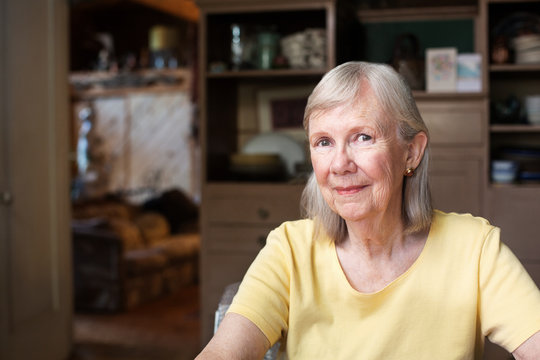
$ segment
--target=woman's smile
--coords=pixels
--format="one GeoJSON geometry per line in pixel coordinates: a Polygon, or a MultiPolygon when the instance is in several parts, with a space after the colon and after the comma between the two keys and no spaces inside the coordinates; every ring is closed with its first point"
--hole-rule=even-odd
{"type": "Polygon", "coordinates": [[[334,187],[334,190],[340,195],[354,195],[360,192],[365,188],[366,188],[366,185],[359,185],[355,186],[339,187],[334,187]]]}

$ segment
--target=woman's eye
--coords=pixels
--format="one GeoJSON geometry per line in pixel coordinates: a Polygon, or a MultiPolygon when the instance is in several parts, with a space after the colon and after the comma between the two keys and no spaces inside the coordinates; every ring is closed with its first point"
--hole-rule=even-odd
{"type": "Polygon", "coordinates": [[[357,140],[363,142],[372,140],[372,137],[366,134],[359,134],[357,138],[357,140]]]}
{"type": "Polygon", "coordinates": [[[330,140],[326,139],[322,139],[320,140],[315,144],[318,146],[323,147],[330,146],[331,144],[330,140]]]}

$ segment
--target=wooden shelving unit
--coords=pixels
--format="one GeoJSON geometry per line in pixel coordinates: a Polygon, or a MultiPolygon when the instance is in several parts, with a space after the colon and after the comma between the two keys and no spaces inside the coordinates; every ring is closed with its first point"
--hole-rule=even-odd
{"type": "MultiPolygon", "coordinates": [[[[511,55],[506,63],[501,64],[490,62],[486,73],[489,91],[492,101],[501,101],[512,96],[521,102],[521,106],[525,106],[524,102],[526,96],[535,94],[540,90],[535,84],[540,83],[540,63],[522,64],[514,63],[511,55]]],[[[540,125],[530,124],[506,124],[494,123],[489,126],[490,144],[489,152],[491,159],[495,159],[501,147],[526,148],[540,147],[540,125]]],[[[494,40],[492,36],[492,30],[517,14],[524,17],[525,14],[540,15],[540,1],[536,0],[483,0],[482,5],[482,11],[485,15],[486,33],[486,53],[491,54],[491,44],[494,40]]],[[[491,118],[501,122],[500,115],[490,114],[491,118]]],[[[515,187],[517,192],[525,184],[516,183],[515,187]]],[[[530,206],[536,211],[540,210],[537,205],[531,203],[530,206]]],[[[515,33],[509,33],[508,47],[511,43],[511,36],[515,36],[515,33]]],[[[491,188],[497,193],[499,187],[495,186],[491,188]]],[[[493,209],[492,205],[487,207],[493,209]]]]}
{"type": "Polygon", "coordinates": [[[192,85],[192,71],[184,68],[172,69],[157,70],[153,69],[143,70],[128,74],[122,74],[110,72],[90,71],[92,72],[74,72],[69,75],[70,89],[70,95],[72,99],[81,100],[88,100],[107,97],[121,97],[129,94],[140,93],[164,93],[178,91],[187,91],[191,89],[192,85]],[[119,77],[125,77],[124,81],[119,81],[113,86],[107,84],[119,77]],[[138,86],[132,85],[132,82],[141,82],[138,86]],[[131,81],[127,81],[126,76],[132,77],[131,81]]]}
{"type": "MultiPolygon", "coordinates": [[[[537,221],[537,215],[540,211],[540,182],[528,180],[521,181],[519,179],[513,184],[500,184],[489,181],[486,185],[486,215],[489,221],[501,228],[502,239],[512,250],[522,262],[534,280],[540,285],[540,263],[537,221]]],[[[485,25],[485,53],[488,64],[485,74],[491,101],[503,101],[511,95],[520,100],[523,106],[523,101],[526,96],[540,92],[540,64],[515,64],[510,56],[508,63],[498,64],[490,62],[492,29],[513,14],[527,12],[540,16],[540,0],[481,0],[480,3],[485,25]]],[[[531,149],[540,148],[540,125],[526,124],[509,124],[491,123],[488,128],[489,147],[488,151],[489,159],[493,160],[499,157],[518,159],[521,167],[534,174],[535,173],[534,156],[519,155],[509,155],[504,149],[531,149]]],[[[495,354],[486,354],[487,359],[507,359],[509,354],[500,351],[495,354]]],[[[490,113],[491,118],[501,121],[499,116],[490,113]]]]}
{"type": "Polygon", "coordinates": [[[273,89],[290,89],[296,87],[313,87],[327,71],[335,66],[335,6],[336,0],[201,0],[197,2],[201,8],[200,34],[202,38],[199,61],[200,104],[202,175],[201,229],[202,237],[201,259],[202,337],[204,342],[210,338],[213,330],[213,317],[220,297],[226,285],[240,280],[262,246],[269,231],[284,221],[300,217],[299,200],[304,184],[299,184],[294,178],[275,181],[241,177],[230,170],[231,155],[241,151],[242,141],[258,134],[259,127],[256,108],[257,94],[273,89]],[[323,68],[285,68],[257,69],[257,63],[252,63],[239,70],[231,70],[230,59],[230,32],[232,23],[239,24],[254,37],[261,28],[274,28],[282,36],[299,33],[309,28],[324,29],[325,36],[324,53],[325,63],[323,68]],[[215,63],[220,64],[223,71],[211,72],[215,63]]]}
{"type": "Polygon", "coordinates": [[[217,72],[213,73],[211,72],[207,74],[207,79],[232,78],[252,78],[285,77],[312,76],[322,76],[328,69],[274,69],[272,70],[247,70],[231,71],[217,72]]]}
{"type": "MultiPolygon", "coordinates": [[[[203,341],[208,340],[216,302],[226,284],[240,277],[260,245],[259,237],[283,217],[275,217],[270,221],[257,217],[257,208],[267,210],[264,206],[270,202],[271,214],[287,213],[285,220],[295,216],[289,210],[295,204],[303,185],[284,183],[268,183],[240,182],[227,176],[225,166],[228,156],[238,148],[239,118],[249,112],[253,117],[257,111],[241,104],[241,99],[258,86],[277,86],[313,85],[336,63],[337,15],[336,1],[280,0],[200,0],[202,18],[200,33],[203,39],[200,59],[201,117],[201,137],[203,165],[202,253],[203,341]],[[297,17],[302,21],[317,19],[314,24],[324,26],[328,32],[327,63],[325,69],[286,69],[225,71],[217,73],[209,72],[210,57],[208,44],[220,39],[219,34],[236,15],[243,20],[263,19],[264,23],[279,18],[279,12],[307,11],[307,17],[297,17]],[[234,214],[240,209],[246,213],[242,221],[234,214]],[[310,19],[311,10],[325,13],[315,15],[310,19]]],[[[540,212],[540,185],[528,183],[497,186],[489,181],[492,138],[540,138],[540,126],[489,124],[489,103],[492,96],[492,80],[505,81],[539,76],[540,65],[489,64],[489,7],[510,4],[527,4],[534,7],[538,0],[473,0],[462,6],[437,6],[358,10],[350,12],[358,26],[366,24],[372,29],[380,23],[385,26],[394,22],[405,27],[414,22],[436,23],[455,28],[465,23],[466,38],[474,40],[470,50],[483,56],[483,91],[478,93],[429,93],[425,91],[414,91],[413,95],[430,130],[433,162],[430,178],[436,206],[444,210],[468,212],[487,217],[495,223],[507,228],[505,235],[520,249],[521,236],[534,240],[531,216],[540,212]],[[517,226],[511,224],[522,205],[526,209],[528,222],[523,221],[517,226]]],[[[458,43],[451,29],[444,35],[449,35],[440,46],[453,46],[452,41],[458,43]]],[[[537,267],[531,267],[534,279],[540,279],[540,260],[537,267]]],[[[496,355],[489,351],[487,359],[506,359],[508,354],[496,355]]],[[[376,46],[393,46],[390,41],[379,45],[380,39],[376,38],[376,46]]],[[[366,56],[347,60],[375,61],[366,56]]],[[[367,47],[364,42],[344,45],[367,47]]],[[[227,60],[223,50],[219,60],[227,60]]]]}
{"type": "Polygon", "coordinates": [[[405,7],[397,8],[360,10],[357,14],[359,21],[364,23],[375,22],[415,21],[416,20],[445,20],[450,19],[473,18],[478,15],[478,6],[434,6],[432,7],[405,7]]]}
{"type": "Polygon", "coordinates": [[[517,125],[509,124],[500,124],[496,125],[491,125],[489,130],[493,133],[536,133],[540,134],[540,125],[516,124],[517,125]]]}
{"type": "Polygon", "coordinates": [[[467,92],[460,93],[456,92],[441,92],[439,93],[435,92],[417,91],[413,91],[413,95],[416,100],[448,100],[452,101],[453,100],[474,99],[478,100],[482,99],[486,97],[486,92],[475,92],[471,93],[467,92]]]}
{"type": "Polygon", "coordinates": [[[537,0],[487,0],[485,1],[489,4],[498,4],[496,3],[505,4],[509,4],[530,3],[534,3],[539,1],[537,0]]]}
{"type": "Polygon", "coordinates": [[[540,64],[491,64],[489,67],[489,71],[494,72],[540,72],[540,64]]]}

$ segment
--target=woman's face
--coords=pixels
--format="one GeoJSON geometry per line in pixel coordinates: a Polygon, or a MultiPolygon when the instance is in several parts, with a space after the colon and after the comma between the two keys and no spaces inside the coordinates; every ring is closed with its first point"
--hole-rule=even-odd
{"type": "Polygon", "coordinates": [[[370,88],[365,88],[361,94],[358,104],[342,106],[316,115],[309,122],[309,140],[312,163],[319,187],[326,201],[332,209],[347,221],[356,221],[375,216],[383,216],[389,214],[400,216],[401,210],[403,175],[410,162],[409,147],[406,143],[398,138],[397,127],[386,118],[370,88]]]}

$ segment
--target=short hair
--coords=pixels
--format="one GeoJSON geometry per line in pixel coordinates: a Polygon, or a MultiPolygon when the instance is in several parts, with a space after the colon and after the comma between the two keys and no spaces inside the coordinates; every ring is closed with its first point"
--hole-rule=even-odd
{"type": "MultiPolygon", "coordinates": [[[[428,138],[423,157],[413,176],[404,178],[402,201],[402,217],[406,234],[416,233],[428,229],[431,223],[433,209],[432,205],[428,179],[429,161],[429,132],[419,112],[411,91],[405,80],[390,65],[362,62],[347,62],[336,67],[327,73],[321,80],[309,96],[304,115],[304,128],[309,134],[309,123],[311,118],[340,106],[354,104],[361,100],[360,95],[362,89],[369,86],[389,120],[397,126],[398,134],[403,141],[410,142],[420,132],[424,132],[428,138]]],[[[302,194],[302,205],[305,217],[313,219],[315,223],[315,237],[323,231],[336,242],[344,240],[347,235],[347,229],[345,220],[332,210],[323,197],[313,173],[312,173],[302,194]]]]}

